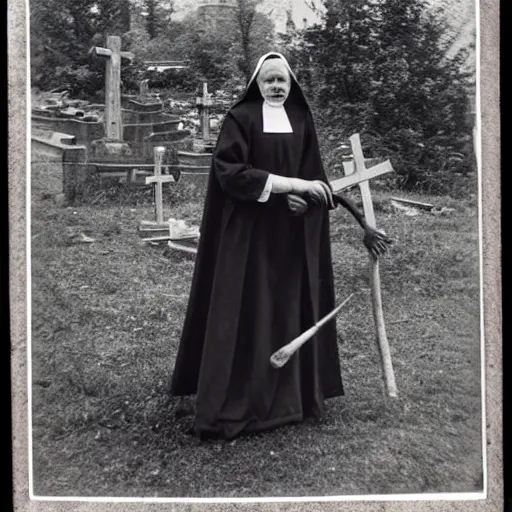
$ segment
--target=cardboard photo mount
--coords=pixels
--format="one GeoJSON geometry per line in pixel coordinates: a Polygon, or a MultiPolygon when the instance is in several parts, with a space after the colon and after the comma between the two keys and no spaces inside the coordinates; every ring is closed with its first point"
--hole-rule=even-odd
{"type": "Polygon", "coordinates": [[[487,496],[484,500],[464,501],[437,500],[415,501],[384,501],[227,503],[161,503],[96,501],[86,502],[33,501],[29,496],[28,452],[29,448],[27,398],[27,365],[31,361],[26,349],[27,331],[27,269],[26,265],[27,229],[26,204],[27,134],[27,43],[28,3],[21,0],[8,0],[8,143],[9,165],[8,171],[10,300],[12,427],[14,505],[16,511],[45,512],[103,511],[108,512],[198,511],[227,512],[242,510],[269,512],[279,511],[318,512],[344,511],[357,512],[379,511],[386,512],[434,511],[495,512],[503,510],[502,347],[500,204],[501,197],[500,180],[499,33],[499,3],[495,0],[480,0],[479,18],[480,87],[482,228],[482,273],[484,297],[485,381],[485,411],[487,430],[486,462],[487,474],[487,496]]]}

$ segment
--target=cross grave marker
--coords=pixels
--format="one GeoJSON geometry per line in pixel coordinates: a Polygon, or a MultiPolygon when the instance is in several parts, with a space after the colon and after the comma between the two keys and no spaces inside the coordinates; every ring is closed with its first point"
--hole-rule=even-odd
{"type": "Polygon", "coordinates": [[[162,166],[166,148],[164,147],[154,147],[154,175],[146,178],[146,184],[153,184],[155,195],[155,221],[143,221],[139,227],[139,233],[151,236],[142,239],[146,242],[156,242],[167,241],[169,248],[193,254],[197,254],[197,249],[193,247],[189,247],[180,243],[176,243],[170,236],[170,224],[164,221],[163,208],[163,184],[175,182],[179,181],[179,171],[166,175],[162,175],[162,166]]]}
{"type": "Polygon", "coordinates": [[[91,48],[90,53],[96,57],[102,58],[106,60],[105,84],[105,106],[104,117],[105,139],[110,140],[119,141],[123,141],[123,133],[121,103],[121,59],[126,58],[131,60],[135,56],[130,52],[125,52],[121,51],[121,38],[118,36],[107,36],[106,47],[96,47],[91,48]]]}
{"type": "Polygon", "coordinates": [[[209,117],[210,113],[210,108],[213,103],[212,99],[211,94],[208,93],[208,87],[207,82],[203,82],[203,93],[201,97],[196,97],[196,104],[199,112],[200,118],[200,123],[202,139],[206,143],[210,141],[210,121],[209,117]]]}
{"type": "MultiPolygon", "coordinates": [[[[376,222],[371,194],[369,186],[369,180],[394,171],[389,159],[368,169],[366,167],[359,134],[354,134],[349,138],[352,150],[353,160],[343,162],[345,177],[331,181],[331,186],[335,192],[357,184],[360,189],[366,222],[371,227],[376,228],[376,222]]],[[[397,391],[389,346],[385,327],[382,303],[379,267],[379,262],[370,256],[370,281],[373,313],[376,329],[377,341],[385,385],[388,396],[397,397],[397,391]]]]}

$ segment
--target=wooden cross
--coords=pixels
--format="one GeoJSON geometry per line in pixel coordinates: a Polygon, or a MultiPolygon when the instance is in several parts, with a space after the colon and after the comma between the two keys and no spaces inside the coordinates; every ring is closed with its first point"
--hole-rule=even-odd
{"type": "MultiPolygon", "coordinates": [[[[371,227],[376,228],[376,222],[369,185],[369,180],[394,171],[389,160],[366,169],[359,133],[350,137],[353,161],[343,162],[345,177],[332,181],[331,186],[335,192],[354,185],[359,185],[362,198],[364,213],[367,224],[371,227]]],[[[383,312],[379,268],[379,262],[370,256],[370,280],[372,299],[373,314],[376,327],[377,341],[385,385],[388,396],[397,397],[397,391],[389,346],[386,333],[383,312]]]]}
{"type": "Polygon", "coordinates": [[[123,132],[121,108],[121,58],[133,59],[133,54],[130,52],[121,52],[121,38],[118,36],[107,36],[106,48],[100,47],[92,47],[89,53],[97,57],[106,58],[105,89],[105,109],[104,116],[105,138],[111,140],[121,141],[123,138],[123,132]]]}
{"type": "Polygon", "coordinates": [[[202,137],[203,141],[208,142],[210,139],[210,122],[209,118],[210,108],[213,102],[210,94],[208,92],[207,82],[203,82],[203,93],[202,97],[196,97],[196,104],[198,108],[200,117],[202,137]]]}
{"type": "Polygon", "coordinates": [[[179,178],[179,174],[162,175],[162,163],[166,148],[164,147],[154,147],[154,176],[146,177],[146,184],[155,184],[155,202],[156,222],[147,222],[143,221],[139,228],[140,234],[149,234],[150,236],[143,239],[146,242],[160,242],[167,241],[169,248],[193,254],[197,254],[197,248],[191,247],[174,242],[170,235],[170,224],[164,222],[163,209],[163,183],[177,182],[179,178]]]}
{"type": "Polygon", "coordinates": [[[152,176],[146,177],[146,184],[155,184],[155,212],[157,225],[160,225],[164,223],[163,212],[163,183],[175,182],[176,180],[173,174],[167,175],[162,175],[162,164],[165,151],[165,147],[159,147],[154,147],[154,175],[152,176]]]}

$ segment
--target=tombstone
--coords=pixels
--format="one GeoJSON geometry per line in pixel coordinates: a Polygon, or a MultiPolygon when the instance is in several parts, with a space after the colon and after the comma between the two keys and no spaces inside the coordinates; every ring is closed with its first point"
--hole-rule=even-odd
{"type": "Polygon", "coordinates": [[[85,146],[76,144],[76,137],[65,133],[53,133],[51,137],[47,137],[45,132],[40,133],[35,130],[31,137],[31,158],[32,170],[31,177],[33,193],[39,193],[52,198],[59,204],[70,204],[80,199],[84,196],[89,177],[90,170],[87,165],[87,152],[85,146]]]}
{"type": "Polygon", "coordinates": [[[207,82],[203,82],[203,95],[200,97],[196,97],[196,106],[197,106],[200,118],[200,124],[201,136],[204,144],[210,144],[210,108],[213,104],[211,96],[208,92],[207,82]]]}
{"type": "Polygon", "coordinates": [[[123,129],[121,105],[121,62],[122,58],[133,59],[133,54],[129,52],[121,52],[121,38],[118,36],[107,36],[106,48],[100,47],[93,47],[89,52],[96,57],[106,59],[105,88],[104,133],[104,138],[93,142],[92,145],[92,152],[94,156],[127,156],[131,154],[130,146],[123,141],[123,129]]]}
{"type": "Polygon", "coordinates": [[[76,137],[77,143],[89,146],[93,140],[99,139],[104,135],[104,130],[101,122],[96,118],[90,116],[78,117],[68,117],[70,118],[49,115],[42,109],[34,109],[31,116],[31,125],[33,129],[39,129],[51,133],[55,132],[66,133],[76,137]]]}
{"type": "Polygon", "coordinates": [[[149,80],[145,79],[140,82],[139,87],[139,98],[142,100],[149,98],[149,80]]]}
{"type": "Polygon", "coordinates": [[[125,117],[128,117],[128,122],[140,122],[144,123],[151,122],[159,122],[166,116],[163,112],[163,103],[159,98],[151,97],[149,90],[149,80],[146,79],[139,82],[139,95],[135,98],[129,99],[126,104],[123,113],[125,117]]]}

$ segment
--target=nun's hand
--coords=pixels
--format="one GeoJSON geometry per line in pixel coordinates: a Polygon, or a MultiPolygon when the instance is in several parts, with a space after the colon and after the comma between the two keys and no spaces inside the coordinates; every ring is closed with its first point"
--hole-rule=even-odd
{"type": "Polygon", "coordinates": [[[304,197],[315,203],[322,203],[326,205],[332,210],[334,207],[334,203],[332,195],[332,191],[329,185],[320,180],[307,180],[295,178],[290,178],[291,190],[290,192],[304,197]]]}
{"type": "Polygon", "coordinates": [[[332,192],[331,188],[327,184],[320,180],[315,180],[310,182],[306,196],[310,198],[312,202],[317,203],[321,202],[328,206],[328,208],[333,209],[334,207],[334,201],[332,196],[332,192]]]}
{"type": "Polygon", "coordinates": [[[307,211],[308,207],[307,203],[304,199],[299,196],[295,194],[287,194],[286,197],[288,208],[293,215],[302,215],[307,211]]]}

